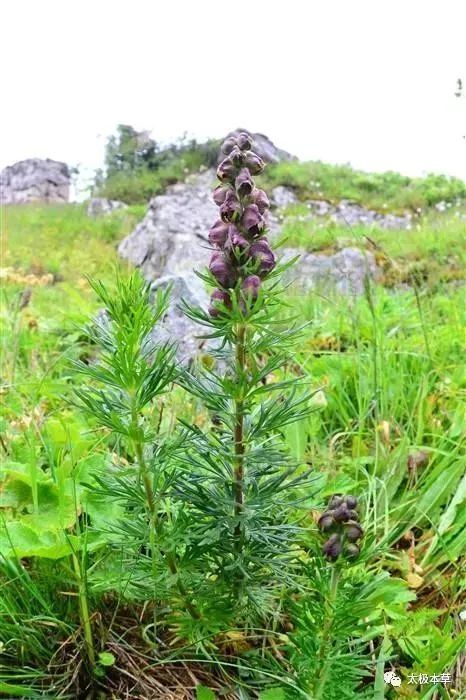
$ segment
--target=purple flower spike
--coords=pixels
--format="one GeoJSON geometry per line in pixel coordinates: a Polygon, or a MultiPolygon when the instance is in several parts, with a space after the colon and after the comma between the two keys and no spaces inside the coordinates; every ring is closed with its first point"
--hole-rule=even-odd
{"type": "Polygon", "coordinates": [[[251,149],[252,147],[252,140],[249,134],[245,132],[241,132],[238,136],[237,138],[237,142],[238,146],[242,151],[246,151],[251,149]]]}
{"type": "Polygon", "coordinates": [[[222,310],[221,306],[224,305],[227,309],[231,308],[231,302],[230,295],[225,291],[219,289],[215,289],[212,294],[210,299],[211,303],[208,309],[209,313],[212,317],[216,317],[221,314],[222,310]]]}
{"type": "Polygon", "coordinates": [[[226,261],[222,254],[219,252],[214,252],[210,262],[209,269],[219,284],[224,288],[230,288],[234,286],[236,279],[236,273],[232,265],[226,261]]]}
{"type": "Polygon", "coordinates": [[[208,235],[209,243],[216,246],[220,247],[224,246],[228,236],[229,225],[218,219],[211,228],[208,235]]]}
{"type": "Polygon", "coordinates": [[[215,203],[220,207],[223,203],[229,191],[231,191],[230,188],[222,185],[219,185],[214,189],[213,194],[213,199],[215,203]]]}
{"type": "Polygon", "coordinates": [[[261,173],[264,169],[265,165],[264,161],[257,155],[252,151],[247,151],[245,154],[245,160],[244,164],[250,171],[252,175],[256,175],[261,173]]]}
{"type": "Polygon", "coordinates": [[[255,236],[259,235],[263,230],[265,225],[265,221],[260,213],[258,206],[255,204],[251,204],[245,208],[242,219],[242,224],[247,231],[250,235],[255,236]]]}
{"type": "Polygon", "coordinates": [[[236,195],[233,191],[229,191],[226,196],[224,201],[220,208],[220,213],[221,217],[224,222],[231,222],[236,220],[240,218],[242,212],[242,208],[240,203],[236,195]]]}
{"type": "Polygon", "coordinates": [[[252,258],[258,265],[258,270],[259,274],[266,274],[274,268],[276,263],[274,255],[266,239],[264,238],[253,243],[250,249],[250,254],[252,258]]]}
{"type": "Polygon", "coordinates": [[[242,289],[245,297],[254,302],[257,298],[261,284],[260,278],[256,275],[248,275],[244,280],[242,285],[242,289]]]}
{"type": "Polygon", "coordinates": [[[264,214],[266,210],[270,208],[270,202],[266,194],[263,190],[259,189],[254,189],[252,193],[252,198],[254,203],[258,207],[260,214],[264,214]]]}
{"type": "Polygon", "coordinates": [[[228,156],[219,165],[217,171],[217,178],[223,182],[231,182],[234,180],[236,173],[236,168],[228,156]]]}
{"type": "Polygon", "coordinates": [[[252,192],[253,188],[253,182],[249,170],[246,168],[241,168],[240,172],[235,181],[237,191],[240,196],[244,196],[248,195],[252,192]]]}
{"type": "Polygon", "coordinates": [[[222,152],[226,154],[227,155],[235,148],[237,144],[237,140],[234,136],[229,136],[223,143],[221,147],[222,152]]]}

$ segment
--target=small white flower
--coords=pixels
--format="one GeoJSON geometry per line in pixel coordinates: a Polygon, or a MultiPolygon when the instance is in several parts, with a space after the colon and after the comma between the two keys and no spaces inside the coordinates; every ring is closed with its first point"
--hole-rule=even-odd
{"type": "Polygon", "coordinates": [[[460,620],[465,621],[466,621],[466,609],[460,611],[459,616],[460,620]]]}

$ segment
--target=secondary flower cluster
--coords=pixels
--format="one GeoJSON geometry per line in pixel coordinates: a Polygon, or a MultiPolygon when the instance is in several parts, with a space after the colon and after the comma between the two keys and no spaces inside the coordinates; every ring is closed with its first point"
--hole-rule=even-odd
{"type": "Polygon", "coordinates": [[[238,289],[240,296],[240,303],[245,301],[254,302],[257,298],[262,281],[276,265],[275,257],[264,234],[266,226],[265,215],[270,205],[266,192],[255,187],[252,176],[260,174],[266,165],[261,158],[252,151],[252,141],[248,133],[243,132],[238,135],[227,138],[222,145],[223,159],[217,169],[217,176],[221,183],[213,192],[213,198],[219,209],[219,218],[213,225],[209,233],[209,241],[214,250],[208,267],[218,285],[212,294],[209,312],[212,316],[218,316],[222,312],[222,307],[231,308],[232,304],[229,290],[238,289]]]}
{"type": "Polygon", "coordinates": [[[351,558],[357,557],[360,551],[360,548],[357,543],[363,535],[363,530],[359,522],[359,516],[357,511],[358,501],[356,497],[349,495],[345,496],[339,495],[335,495],[330,499],[327,510],[323,513],[318,522],[318,526],[321,531],[329,536],[323,546],[323,552],[329,560],[334,561],[338,559],[342,552],[347,556],[351,558]]]}

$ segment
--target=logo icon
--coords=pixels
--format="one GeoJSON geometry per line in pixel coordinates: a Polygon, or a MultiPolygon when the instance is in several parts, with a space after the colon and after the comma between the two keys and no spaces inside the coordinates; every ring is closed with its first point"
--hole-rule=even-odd
{"type": "Polygon", "coordinates": [[[384,673],[384,680],[386,684],[390,684],[395,687],[399,687],[401,684],[401,678],[393,671],[389,671],[384,673]]]}

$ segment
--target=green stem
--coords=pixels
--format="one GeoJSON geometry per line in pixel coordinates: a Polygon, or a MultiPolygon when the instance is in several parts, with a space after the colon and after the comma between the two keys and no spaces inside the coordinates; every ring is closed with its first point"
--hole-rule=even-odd
{"type": "Polygon", "coordinates": [[[83,628],[87,655],[91,668],[94,668],[96,662],[91,623],[87,597],[87,587],[85,579],[82,574],[81,568],[77,557],[73,552],[72,556],[73,564],[78,584],[78,591],[79,605],[81,624],[83,628]]]}
{"type": "MultiPolygon", "coordinates": [[[[234,469],[234,514],[237,521],[234,532],[235,544],[235,549],[238,555],[241,553],[244,541],[244,526],[242,522],[242,518],[244,510],[244,454],[245,450],[244,439],[244,400],[241,392],[239,396],[235,401],[234,449],[235,456],[234,469]]],[[[245,340],[246,332],[245,326],[241,325],[238,330],[236,344],[236,364],[237,380],[240,386],[243,382],[243,376],[245,368],[246,354],[245,340]]]]}
{"type": "Polygon", "coordinates": [[[319,661],[317,667],[322,669],[317,679],[317,683],[315,689],[315,700],[321,700],[324,696],[326,689],[328,674],[331,667],[332,659],[329,647],[330,636],[335,614],[335,607],[340,577],[340,571],[337,566],[333,566],[331,574],[329,595],[328,600],[328,608],[324,625],[319,653],[319,661]]]}

